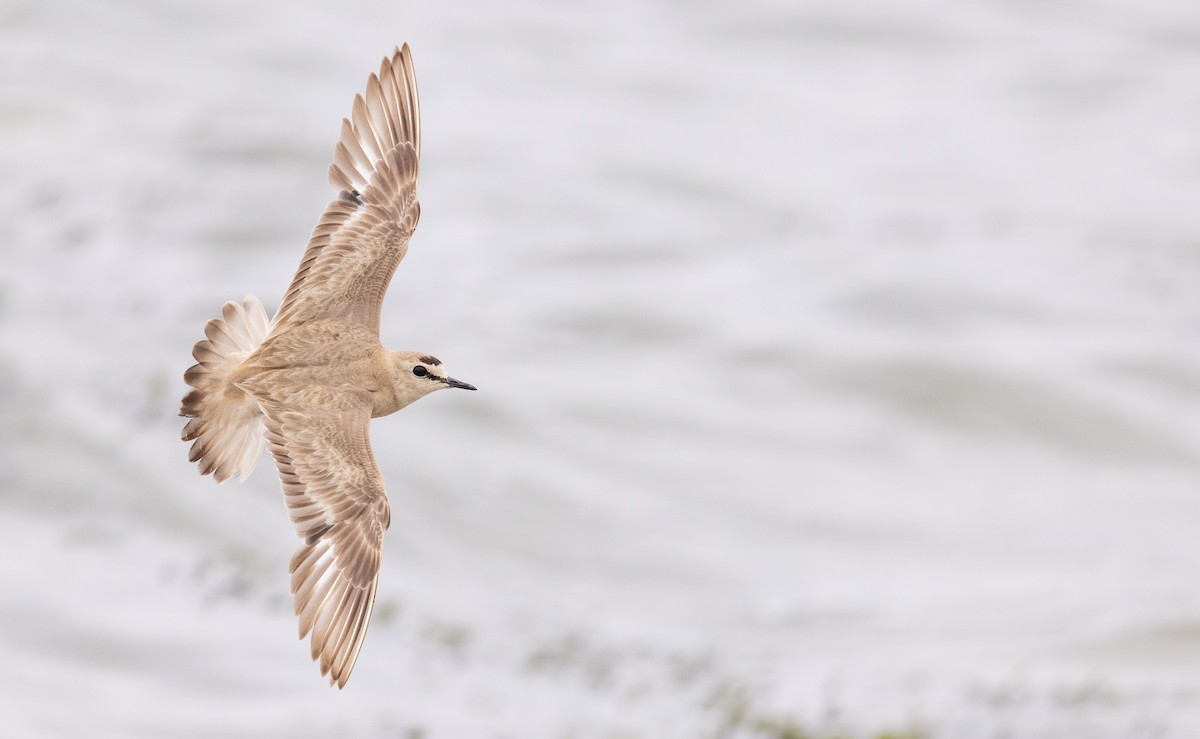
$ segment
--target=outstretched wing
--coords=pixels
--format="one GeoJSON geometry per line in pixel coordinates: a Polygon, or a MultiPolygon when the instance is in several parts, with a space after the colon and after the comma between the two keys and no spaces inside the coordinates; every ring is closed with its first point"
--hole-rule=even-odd
{"type": "Polygon", "coordinates": [[[395,269],[403,257],[419,218],[416,188],[419,167],[420,129],[418,96],[410,52],[407,43],[389,59],[385,58],[378,75],[371,74],[364,95],[355,96],[351,117],[343,121],[328,179],[339,195],[327,207],[311,235],[307,249],[272,325],[274,335],[307,321],[333,317],[367,326],[378,333],[381,303],[395,269]]]}
{"type": "Polygon", "coordinates": [[[264,406],[267,444],[277,464],[289,513],[303,544],[291,559],[291,584],[301,639],[311,633],[311,654],[334,685],[345,686],[363,643],[376,591],[383,535],[390,522],[390,509],[384,493],[383,480],[371,451],[368,433],[370,414],[368,398],[346,395],[342,410],[289,411],[269,403],[264,406]]]}

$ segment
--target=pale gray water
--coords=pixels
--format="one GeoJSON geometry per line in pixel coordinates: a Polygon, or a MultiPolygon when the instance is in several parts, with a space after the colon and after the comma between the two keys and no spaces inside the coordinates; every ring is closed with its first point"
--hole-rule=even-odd
{"type": "Polygon", "coordinates": [[[8,551],[0,570],[0,685],[7,735],[32,736],[774,737],[793,727],[858,736],[915,728],[935,737],[1195,736],[1200,730],[1200,198],[1200,6],[1181,2],[605,3],[586,12],[551,3],[247,3],[55,2],[0,6],[0,420],[0,499],[8,551]],[[189,349],[222,302],[253,292],[275,306],[328,193],[324,173],[340,119],[380,58],[405,39],[414,49],[423,101],[422,225],[385,306],[384,344],[433,352],[480,393],[439,394],[373,426],[394,509],[375,621],[349,687],[330,691],[294,635],[285,568],[296,543],[267,460],[247,484],[216,487],[187,464],[176,415],[189,349]]]}

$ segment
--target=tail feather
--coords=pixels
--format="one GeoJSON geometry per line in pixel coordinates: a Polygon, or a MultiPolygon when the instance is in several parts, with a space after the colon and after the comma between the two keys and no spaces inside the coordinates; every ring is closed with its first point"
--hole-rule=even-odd
{"type": "Polygon", "coordinates": [[[198,363],[184,373],[185,382],[193,388],[183,399],[180,415],[190,419],[182,430],[182,440],[193,442],[189,452],[189,461],[198,463],[202,475],[213,474],[218,483],[232,477],[243,480],[251,473],[265,449],[266,442],[259,408],[256,402],[230,381],[230,376],[243,360],[257,349],[269,330],[269,320],[262,304],[255,296],[248,296],[242,303],[228,302],[222,308],[222,318],[210,320],[205,327],[206,338],[195,344],[192,355],[198,363]]]}

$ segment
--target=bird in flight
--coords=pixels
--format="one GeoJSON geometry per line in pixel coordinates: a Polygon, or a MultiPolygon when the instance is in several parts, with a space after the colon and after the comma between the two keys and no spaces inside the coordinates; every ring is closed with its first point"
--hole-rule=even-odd
{"type": "Polygon", "coordinates": [[[257,297],[224,304],[221,317],[209,321],[192,354],[197,363],[183,375],[191,390],[182,400],[181,416],[188,417],[181,438],[192,443],[188,458],[219,483],[233,476],[244,481],[268,447],[277,467],[288,512],[303,543],[290,560],[291,586],[301,639],[311,634],[311,654],[331,683],[344,688],[362,646],[376,594],[383,536],[391,517],[382,477],[372,452],[368,433],[370,419],[394,413],[425,395],[444,388],[476,389],[447,375],[442,363],[429,353],[386,351],[379,342],[381,304],[393,273],[406,252],[420,212],[416,194],[420,146],[419,104],[410,50],[405,43],[368,78],[365,94],[355,96],[350,118],[343,120],[328,178],[337,196],[326,208],[313,231],[297,271],[274,318],[270,319],[257,297]]]}

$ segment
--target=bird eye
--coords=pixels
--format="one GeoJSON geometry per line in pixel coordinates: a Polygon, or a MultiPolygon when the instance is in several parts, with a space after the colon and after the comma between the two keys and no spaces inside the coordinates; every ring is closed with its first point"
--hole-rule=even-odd
{"type": "Polygon", "coordinates": [[[419,377],[427,376],[428,371],[425,367],[421,365],[417,365],[412,369],[413,374],[419,377]]]}

